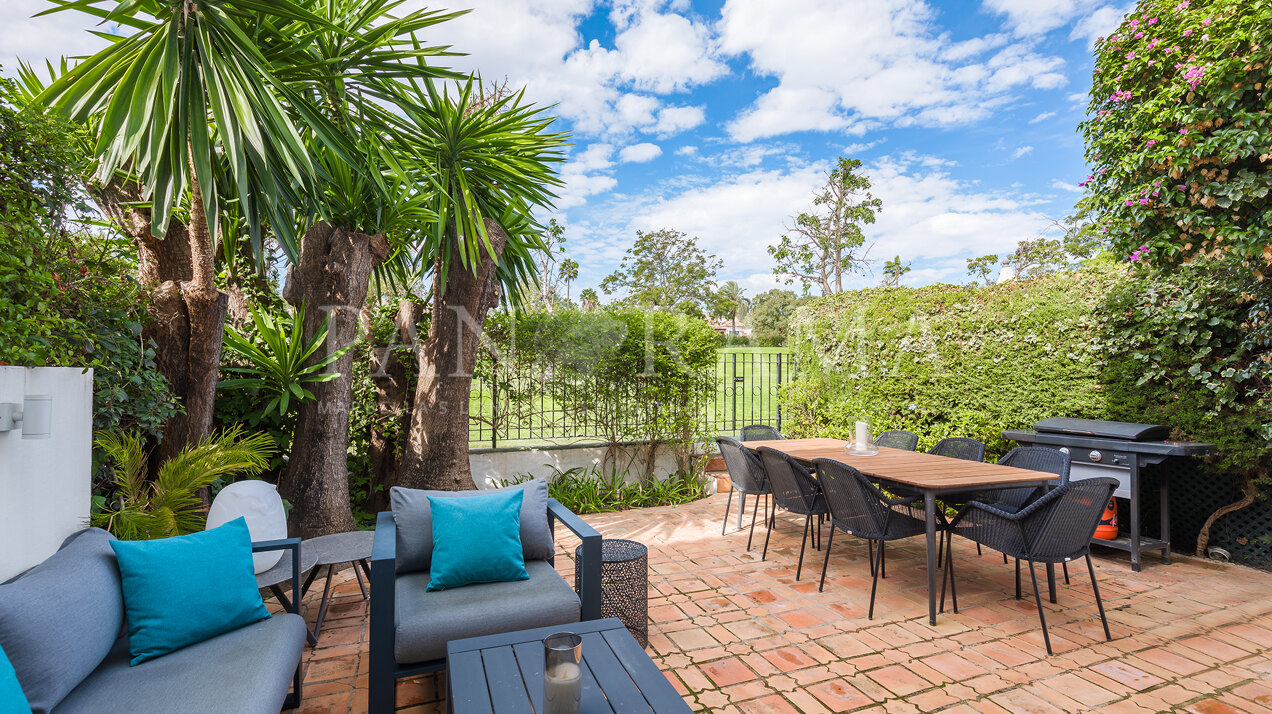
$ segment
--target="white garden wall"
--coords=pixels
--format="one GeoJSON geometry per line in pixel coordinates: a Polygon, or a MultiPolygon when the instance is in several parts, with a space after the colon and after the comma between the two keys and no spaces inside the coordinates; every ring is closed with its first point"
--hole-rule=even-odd
{"type": "Polygon", "coordinates": [[[48,439],[23,439],[21,428],[0,432],[0,583],[38,563],[53,553],[67,536],[85,526],[89,517],[91,500],[91,458],[93,373],[76,368],[32,368],[0,366],[0,403],[23,403],[25,396],[50,394],[52,414],[48,439]]]}
{"type": "MultiPolygon", "coordinates": [[[[495,488],[495,479],[504,480],[526,473],[549,480],[555,475],[554,467],[561,472],[576,467],[589,467],[600,464],[606,453],[606,446],[561,447],[546,446],[527,449],[470,450],[470,466],[477,488],[495,488]]],[[[629,467],[629,481],[636,481],[642,473],[647,453],[647,447],[640,445],[617,446],[617,462],[619,471],[629,467]]],[[[659,448],[655,460],[655,475],[660,479],[676,473],[676,459],[670,447],[659,448]]]]}

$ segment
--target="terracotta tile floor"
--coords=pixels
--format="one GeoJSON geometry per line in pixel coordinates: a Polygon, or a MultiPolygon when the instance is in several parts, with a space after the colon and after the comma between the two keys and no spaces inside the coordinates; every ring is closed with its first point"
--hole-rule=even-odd
{"type": "MultiPolygon", "coordinates": [[[[748,554],[745,530],[720,535],[724,494],[691,505],[590,516],[586,519],[607,537],[635,539],[650,546],[650,655],[695,710],[729,712],[1013,712],[1098,711],[1272,712],[1272,574],[1185,558],[1132,573],[1126,556],[1103,551],[1095,564],[1115,640],[1105,643],[1084,566],[1071,567],[1072,585],[1060,584],[1058,605],[1045,604],[1055,655],[1046,656],[1026,573],[1024,601],[1014,601],[1014,571],[995,553],[977,557],[973,545],[955,540],[961,614],[941,614],[935,627],[927,626],[923,539],[911,539],[888,547],[886,580],[880,582],[874,620],[866,620],[870,581],[865,543],[840,533],[835,539],[824,593],[816,590],[822,555],[810,548],[801,582],[794,579],[802,522],[787,513],[779,516],[766,563],[761,561],[762,529],[748,554]]],[[[318,646],[306,651],[303,712],[365,712],[368,664],[366,607],[350,569],[343,572],[318,646]]],[[[398,711],[445,711],[441,681],[431,676],[398,682],[398,711]]],[[[558,569],[571,581],[574,539],[561,537],[558,569]]],[[[321,588],[318,582],[305,601],[312,618],[321,588]]]]}

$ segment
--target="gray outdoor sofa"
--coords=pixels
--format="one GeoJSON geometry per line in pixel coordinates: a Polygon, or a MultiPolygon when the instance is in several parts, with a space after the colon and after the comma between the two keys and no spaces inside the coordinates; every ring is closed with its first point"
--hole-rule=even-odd
{"type": "MultiPolygon", "coordinates": [[[[184,712],[251,714],[277,714],[281,708],[298,706],[301,694],[300,659],[306,639],[306,625],[300,615],[283,613],[135,666],[130,666],[120,578],[108,532],[93,527],[70,536],[53,556],[0,586],[0,645],[12,663],[34,714],[125,712],[137,714],[184,712]]],[[[299,538],[253,544],[253,551],[284,550],[291,556],[294,575],[299,569],[299,538]]],[[[299,577],[293,577],[293,604],[301,600],[295,590],[299,577]]]]}
{"type": "MultiPolygon", "coordinates": [[[[547,483],[538,478],[521,486],[527,490],[522,512],[523,544],[528,555],[524,561],[529,580],[479,584],[428,592],[429,572],[422,562],[409,562],[420,556],[418,538],[432,531],[428,517],[421,519],[386,511],[378,515],[371,566],[369,714],[392,712],[394,705],[396,679],[445,669],[446,645],[450,640],[601,619],[601,534],[554,499],[547,498],[547,483]],[[580,597],[554,569],[552,554],[552,522],[559,521],[582,540],[580,597]],[[525,537],[527,529],[546,526],[546,536],[532,544],[525,537]]],[[[460,497],[483,492],[430,492],[393,489],[396,509],[402,498],[424,499],[425,494],[460,497]]],[[[431,537],[427,537],[422,549],[431,554],[431,537]]]]}

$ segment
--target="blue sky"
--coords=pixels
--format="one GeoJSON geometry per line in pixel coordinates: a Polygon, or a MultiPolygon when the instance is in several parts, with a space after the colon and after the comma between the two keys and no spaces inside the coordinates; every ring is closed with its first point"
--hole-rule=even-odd
{"type": "MultiPolygon", "coordinates": [[[[438,27],[427,39],[469,53],[452,65],[524,87],[533,102],[555,105],[563,128],[574,134],[556,218],[567,225],[567,253],[582,264],[573,292],[596,284],[615,267],[637,231],[670,228],[688,232],[724,261],[719,280],[739,280],[751,295],[778,285],[765,247],[779,239],[791,217],[807,207],[834,159],[841,154],[860,159],[885,205],[877,223],[866,230],[877,266],[854,285],[877,284],[882,261],[898,254],[913,266],[906,283],[965,282],[965,258],[1009,250],[1021,239],[1043,234],[1072,207],[1085,172],[1077,123],[1082,119],[1090,80],[1092,40],[1116,27],[1128,5],[1106,0],[994,0],[943,2],[912,0],[472,0],[470,15],[438,27]]],[[[45,4],[39,0],[7,0],[0,9],[0,60],[9,74],[16,55],[29,60],[93,50],[99,42],[85,32],[90,24],[71,12],[30,20],[45,4]]]]}

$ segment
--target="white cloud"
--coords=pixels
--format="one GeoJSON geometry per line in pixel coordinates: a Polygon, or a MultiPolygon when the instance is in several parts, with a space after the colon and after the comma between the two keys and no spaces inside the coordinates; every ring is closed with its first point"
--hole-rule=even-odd
{"type": "Polygon", "coordinates": [[[998,14],[1006,15],[1008,23],[1018,35],[1032,35],[1045,33],[1065,25],[1077,18],[1084,15],[1099,4],[1100,0],[984,0],[983,5],[985,9],[998,14]]]}
{"type": "Polygon", "coordinates": [[[1034,149],[1034,147],[1029,145],[1021,146],[1014,150],[1013,155],[1013,159],[1018,159],[1027,155],[1031,153],[1034,149]]]}
{"type": "Polygon", "coordinates": [[[702,106],[673,106],[660,109],[653,131],[660,137],[665,138],[699,126],[705,121],[705,112],[702,106]]]}
{"type": "Polygon", "coordinates": [[[1069,192],[1078,193],[1082,193],[1083,189],[1077,185],[1063,181],[1059,179],[1053,179],[1050,184],[1051,187],[1069,192]]]}
{"type": "Polygon", "coordinates": [[[661,155],[663,150],[656,144],[645,142],[625,147],[619,151],[619,160],[626,163],[640,163],[647,162],[661,155]]]}
{"type": "MultiPolygon", "coordinates": [[[[962,281],[966,258],[1010,250],[1021,239],[1046,231],[1051,223],[1040,209],[1040,199],[1010,191],[989,190],[948,174],[949,161],[939,157],[909,154],[884,157],[863,167],[872,182],[872,193],[884,201],[876,223],[866,227],[866,234],[876,245],[871,257],[900,257],[915,266],[909,282],[962,281]]],[[[697,178],[689,185],[665,186],[642,196],[616,198],[606,226],[589,225],[588,261],[616,261],[638,230],[677,229],[698,237],[703,248],[726,261],[719,279],[735,279],[756,292],[774,286],[767,247],[778,240],[794,215],[809,210],[814,191],[824,183],[828,162],[813,162],[773,170],[755,169],[708,182],[697,178]]],[[[878,277],[858,277],[854,286],[874,284],[878,277]]]]}
{"type": "Polygon", "coordinates": [[[869,3],[821,2],[817,0],[789,0],[780,4],[765,0],[726,0],[719,25],[721,52],[747,58],[754,73],[776,78],[778,85],[763,94],[726,126],[733,139],[747,141],[801,131],[825,131],[857,134],[886,124],[944,126],[977,121],[1011,99],[1010,92],[1020,88],[1053,89],[1065,83],[1062,58],[1037,54],[1026,44],[1007,44],[1007,37],[997,33],[956,43],[934,31],[934,10],[922,0],[875,0],[869,3]],[[994,50],[992,58],[977,59],[994,50]]]}
{"type": "Polygon", "coordinates": [[[686,145],[678,148],[674,153],[679,156],[692,156],[697,154],[699,150],[696,145],[686,145]]]}
{"type": "Polygon", "coordinates": [[[32,17],[37,13],[54,7],[48,0],[5,0],[0,5],[0,57],[6,76],[16,76],[19,58],[31,64],[43,75],[44,61],[48,58],[56,67],[60,56],[73,57],[91,54],[107,45],[108,41],[90,33],[89,29],[113,33],[119,32],[119,25],[97,26],[97,19],[76,11],[63,11],[40,17],[32,17]]]}
{"type": "Polygon", "coordinates": [[[1100,8],[1075,24],[1070,34],[1070,39],[1086,39],[1089,48],[1094,48],[1095,41],[1100,37],[1109,35],[1120,25],[1125,15],[1135,6],[1131,4],[1120,8],[1109,5],[1100,8]]]}
{"type": "Polygon", "coordinates": [[[1028,122],[1031,124],[1035,124],[1040,123],[1052,117],[1056,116],[1056,112],[1052,111],[1046,111],[1048,112],[1043,112],[1037,115],[1028,122]]]}
{"type": "Polygon", "coordinates": [[[615,165],[612,159],[614,146],[607,143],[596,143],[590,145],[566,162],[561,171],[560,177],[565,184],[556,203],[557,210],[563,210],[584,204],[589,196],[603,193],[612,189],[617,185],[617,180],[608,174],[601,173],[615,165]]]}

